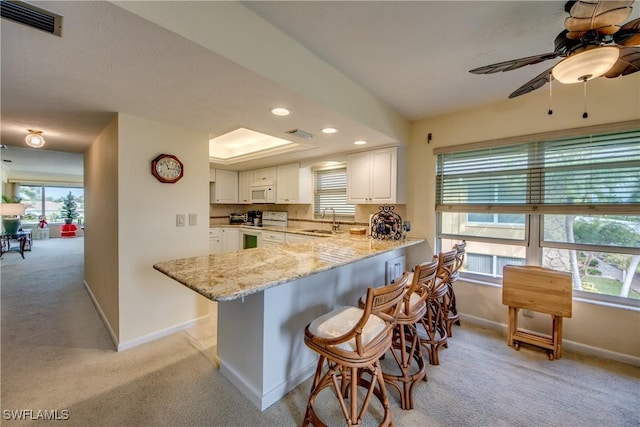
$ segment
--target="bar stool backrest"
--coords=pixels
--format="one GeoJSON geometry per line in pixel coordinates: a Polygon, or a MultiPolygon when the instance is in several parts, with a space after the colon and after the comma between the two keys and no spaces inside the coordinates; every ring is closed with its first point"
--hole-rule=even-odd
{"type": "Polygon", "coordinates": [[[456,255],[455,264],[452,271],[451,276],[451,281],[457,280],[459,275],[459,271],[463,265],[465,257],[466,249],[466,241],[463,240],[453,246],[453,249],[456,250],[456,255]]]}
{"type": "Polygon", "coordinates": [[[403,312],[406,317],[412,317],[414,313],[413,310],[419,307],[425,302],[431,289],[434,287],[439,264],[437,259],[435,257],[434,260],[416,265],[414,269],[413,279],[404,297],[403,305],[404,303],[403,312]],[[414,293],[421,296],[419,299],[411,298],[414,293]]]}
{"type": "Polygon", "coordinates": [[[438,263],[439,263],[437,276],[438,280],[438,284],[443,283],[449,283],[452,274],[455,266],[457,253],[458,253],[457,249],[452,249],[452,250],[439,253],[438,258],[438,263]]]}
{"type": "Polygon", "coordinates": [[[372,287],[368,288],[365,304],[363,318],[366,320],[370,314],[374,314],[391,324],[395,325],[401,306],[402,301],[407,289],[408,279],[408,273],[404,272],[402,276],[392,284],[377,288],[372,287]]]}

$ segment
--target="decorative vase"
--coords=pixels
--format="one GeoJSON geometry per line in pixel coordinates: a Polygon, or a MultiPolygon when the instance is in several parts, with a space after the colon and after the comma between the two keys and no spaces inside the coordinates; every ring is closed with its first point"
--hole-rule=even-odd
{"type": "Polygon", "coordinates": [[[65,218],[64,223],[68,225],[71,224],[72,224],[73,220],[71,219],[66,219],[65,218]]]}
{"type": "Polygon", "coordinates": [[[20,219],[17,217],[3,217],[2,221],[3,229],[4,233],[8,235],[16,235],[18,230],[20,226],[20,219]]]}

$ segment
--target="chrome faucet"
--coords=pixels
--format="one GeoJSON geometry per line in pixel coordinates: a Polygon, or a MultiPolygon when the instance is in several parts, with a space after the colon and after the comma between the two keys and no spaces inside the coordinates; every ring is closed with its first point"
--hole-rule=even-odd
{"type": "Polygon", "coordinates": [[[335,209],[331,207],[325,207],[323,210],[321,217],[322,218],[324,219],[325,218],[325,214],[327,209],[331,209],[333,213],[332,228],[331,230],[333,234],[334,233],[338,230],[339,226],[339,225],[336,221],[336,216],[335,209]]]}

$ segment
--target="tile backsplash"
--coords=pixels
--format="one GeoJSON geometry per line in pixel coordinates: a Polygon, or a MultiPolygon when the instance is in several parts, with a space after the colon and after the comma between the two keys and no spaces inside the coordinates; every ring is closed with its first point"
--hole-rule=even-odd
{"type": "MultiPolygon", "coordinates": [[[[298,223],[301,227],[305,227],[304,223],[330,223],[332,218],[318,219],[314,219],[313,210],[313,205],[309,204],[293,204],[289,205],[275,204],[266,204],[244,205],[232,204],[228,205],[222,204],[210,204],[210,226],[216,226],[229,224],[229,215],[232,213],[245,213],[250,210],[262,210],[287,211],[290,222],[290,226],[297,227],[298,223]]],[[[355,221],[337,221],[341,224],[350,225],[368,225],[369,221],[369,216],[378,212],[381,206],[376,204],[366,205],[356,205],[355,217],[355,221]]],[[[394,205],[394,212],[406,220],[406,205],[401,204],[394,205]]]]}

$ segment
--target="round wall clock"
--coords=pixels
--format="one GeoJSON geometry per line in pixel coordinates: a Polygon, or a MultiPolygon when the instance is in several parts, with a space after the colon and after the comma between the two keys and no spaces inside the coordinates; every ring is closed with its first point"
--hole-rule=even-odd
{"type": "Polygon", "coordinates": [[[183,177],[183,164],[176,156],[167,154],[160,154],[152,161],[151,168],[152,173],[160,182],[167,183],[175,183],[183,177]]]}

